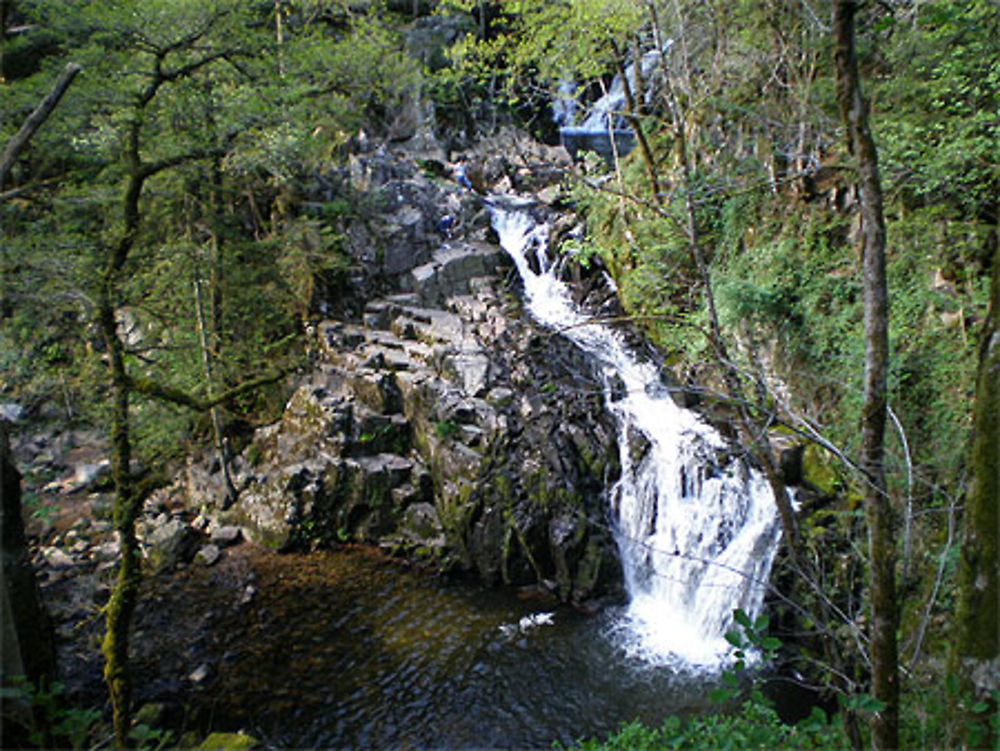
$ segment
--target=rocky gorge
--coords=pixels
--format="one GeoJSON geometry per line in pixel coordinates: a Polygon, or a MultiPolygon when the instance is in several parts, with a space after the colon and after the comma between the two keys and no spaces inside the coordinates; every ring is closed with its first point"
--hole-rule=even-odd
{"type": "MultiPolygon", "coordinates": [[[[540,587],[577,604],[618,590],[620,576],[614,542],[607,528],[605,495],[618,472],[616,436],[603,412],[601,387],[574,346],[538,328],[522,314],[502,250],[491,240],[483,197],[426,176],[414,162],[377,154],[354,160],[353,182],[375,192],[392,211],[377,227],[347,228],[353,256],[369,271],[357,287],[380,291],[355,303],[361,315],[317,319],[309,323],[312,369],[300,375],[280,422],[259,430],[232,465],[232,479],[240,493],[235,504],[223,509],[224,477],[220,463],[192,461],[179,481],[153,495],[151,505],[197,512],[214,527],[239,526],[251,540],[274,550],[329,548],[345,542],[371,543],[446,570],[473,572],[485,583],[540,587]],[[437,234],[434,226],[443,210],[453,206],[461,229],[449,238],[437,234]]],[[[316,311],[348,308],[343,301],[320,299],[316,311]]],[[[475,179],[483,186],[482,166],[475,179]]]]}
{"type": "MultiPolygon", "coordinates": [[[[289,399],[280,420],[259,429],[230,461],[228,475],[238,492],[234,504],[227,497],[226,473],[214,452],[191,457],[170,482],[149,496],[138,530],[149,574],[148,599],[195,597],[209,613],[218,610],[220,592],[195,595],[196,581],[223,578],[237,610],[254,596],[256,572],[268,567],[266,550],[287,554],[364,545],[428,571],[468,576],[488,586],[507,585],[534,599],[567,602],[588,613],[622,597],[621,566],[610,526],[607,495],[619,473],[617,432],[604,406],[603,386],[582,353],[569,341],[535,325],[522,309],[515,273],[490,228],[487,189],[509,190],[515,185],[535,191],[520,201],[540,215],[557,216],[548,204],[558,197],[561,155],[509,133],[519,143],[520,158],[476,158],[469,172],[479,192],[463,191],[449,180],[441,160],[380,149],[355,155],[341,174],[319,178],[298,200],[318,206],[345,190],[384,207],[375,217],[340,225],[353,262],[346,286],[319,277],[305,332],[310,366],[288,378],[289,399]],[[456,215],[458,227],[445,235],[435,226],[444,211],[456,215]]],[[[74,693],[98,701],[101,692],[95,643],[119,550],[109,522],[108,465],[97,434],[53,429],[46,432],[13,430],[12,458],[26,469],[30,533],[45,600],[54,614],[62,675],[74,693]]],[[[161,627],[142,627],[143,607],[137,637],[137,660],[157,674],[182,672],[184,678],[156,679],[141,698],[162,702],[183,685],[210,686],[219,676],[201,649],[169,667],[162,664],[161,627]]],[[[613,295],[598,281],[582,281],[578,293],[594,306],[614,306],[613,295]]],[[[211,623],[159,624],[200,644],[208,638],[211,623]]],[[[174,615],[183,622],[195,617],[178,607],[174,615]]]]}

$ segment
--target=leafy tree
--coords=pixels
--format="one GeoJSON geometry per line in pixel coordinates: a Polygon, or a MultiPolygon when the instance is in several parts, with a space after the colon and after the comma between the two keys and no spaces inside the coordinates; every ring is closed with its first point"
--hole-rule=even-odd
{"type": "MultiPolygon", "coordinates": [[[[356,16],[346,29],[310,16],[288,19],[277,39],[268,31],[266,11],[234,0],[210,5],[168,0],[81,3],[67,14],[65,4],[40,1],[23,5],[31,20],[61,39],[62,46],[83,67],[82,83],[16,163],[14,184],[24,198],[4,202],[5,230],[12,243],[5,246],[5,296],[23,320],[27,340],[51,330],[37,325],[53,290],[64,291],[71,314],[65,325],[67,343],[81,321],[94,321],[83,342],[108,375],[87,398],[110,429],[115,490],[114,525],[121,539],[122,563],[106,612],[104,651],[117,743],[126,744],[130,723],[129,626],[138,593],[141,560],[134,529],[149,483],[132,472],[136,448],[166,450],[190,424],[169,404],[205,412],[246,397],[277,379],[296,358],[301,312],[310,304],[310,273],[338,266],[336,238],[316,221],[297,216],[294,189],[302,175],[329,162],[350,131],[362,125],[383,128],[386,114],[415,81],[400,52],[395,35],[374,15],[356,16]],[[282,367],[245,382],[246,374],[262,371],[262,356],[282,367]],[[46,162],[44,149],[60,156],[61,163],[46,162]]],[[[33,77],[4,90],[22,113],[41,88],[33,77]]],[[[225,460],[224,432],[215,413],[215,441],[225,460]]],[[[35,366],[15,359],[27,380],[37,377],[35,366]]],[[[82,352],[63,352],[64,361],[83,364],[82,352]]],[[[43,61],[42,69],[61,63],[56,56],[43,61]]]]}
{"type": "Polygon", "coordinates": [[[995,154],[1000,138],[1000,126],[995,115],[1000,103],[1000,25],[994,4],[983,0],[961,0],[957,2],[929,2],[910,7],[901,4],[893,7],[894,13],[877,23],[885,38],[879,45],[894,75],[885,77],[874,89],[886,103],[874,116],[883,144],[886,179],[915,205],[932,203],[950,205],[955,215],[974,218],[995,206],[1000,174],[995,154]]]}

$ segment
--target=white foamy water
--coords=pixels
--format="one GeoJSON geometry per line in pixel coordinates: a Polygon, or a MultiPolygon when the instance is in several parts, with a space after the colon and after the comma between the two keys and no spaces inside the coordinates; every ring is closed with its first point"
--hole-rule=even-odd
{"type": "Polygon", "coordinates": [[[607,406],[618,421],[622,475],[609,495],[630,603],[616,633],[628,651],[652,662],[712,668],[722,664],[730,648],[723,635],[732,625],[732,611],[740,607],[753,617],[759,612],[780,534],[773,494],[763,477],[738,458],[724,457],[729,448],[720,435],[691,411],[676,406],[654,365],[637,359],[617,332],[602,323],[589,323],[586,314],[576,306],[548,260],[548,226],[535,220],[528,211],[495,207],[492,223],[522,277],[528,309],[540,323],[557,330],[593,357],[604,380],[607,406]]]}

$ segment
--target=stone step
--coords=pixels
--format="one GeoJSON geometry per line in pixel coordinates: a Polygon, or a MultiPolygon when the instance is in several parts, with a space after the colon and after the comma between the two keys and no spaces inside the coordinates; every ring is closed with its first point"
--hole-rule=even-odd
{"type": "Polygon", "coordinates": [[[393,373],[384,371],[367,369],[360,369],[347,376],[347,385],[358,401],[379,414],[396,414],[402,412],[402,395],[393,373]]]}
{"type": "Polygon", "coordinates": [[[415,465],[413,461],[395,454],[378,454],[373,456],[357,457],[347,459],[344,466],[355,478],[355,487],[369,492],[390,491],[410,482],[415,465]]]}
{"type": "Polygon", "coordinates": [[[410,283],[414,292],[425,305],[440,305],[449,297],[470,293],[470,280],[477,278],[495,275],[506,257],[504,253],[499,247],[483,243],[464,243],[452,246],[446,246],[435,252],[430,262],[413,269],[410,274],[410,283]]]}
{"type": "Polygon", "coordinates": [[[409,421],[401,414],[386,415],[377,413],[359,403],[354,410],[354,428],[349,442],[345,448],[345,454],[355,457],[387,453],[405,454],[410,451],[412,443],[412,433],[409,421]]]}
{"type": "Polygon", "coordinates": [[[377,300],[368,302],[363,313],[363,322],[365,327],[375,330],[383,330],[388,329],[391,320],[392,304],[384,300],[377,300]]]}

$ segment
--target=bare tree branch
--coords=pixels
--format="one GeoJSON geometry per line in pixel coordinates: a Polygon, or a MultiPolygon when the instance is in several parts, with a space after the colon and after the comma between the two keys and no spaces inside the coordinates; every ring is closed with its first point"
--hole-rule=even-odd
{"type": "Polygon", "coordinates": [[[278,370],[245,382],[213,398],[205,399],[143,376],[127,376],[126,381],[129,389],[137,393],[188,408],[200,412],[204,412],[233,399],[262,387],[279,381],[287,375],[288,370],[278,370]]]}

